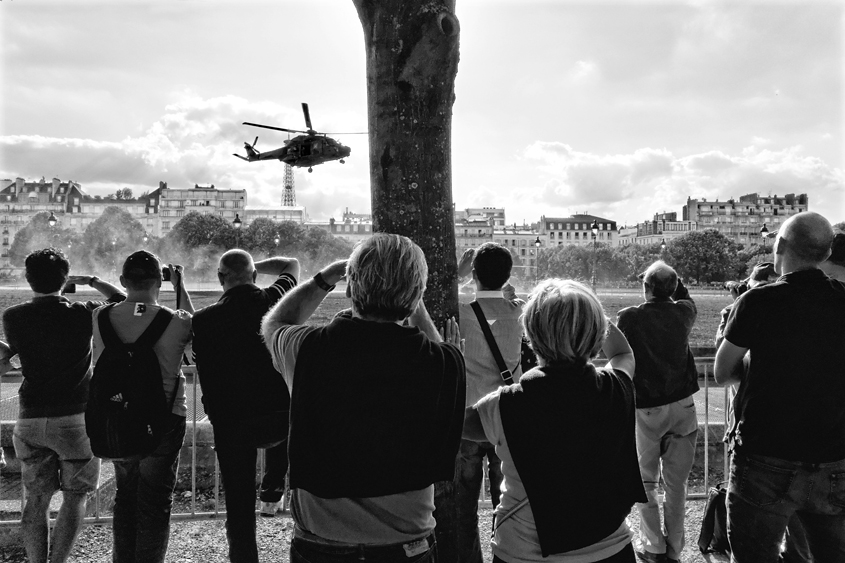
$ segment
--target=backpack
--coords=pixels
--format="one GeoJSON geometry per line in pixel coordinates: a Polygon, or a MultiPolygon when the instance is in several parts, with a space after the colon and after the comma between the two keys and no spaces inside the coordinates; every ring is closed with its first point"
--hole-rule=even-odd
{"type": "Polygon", "coordinates": [[[146,456],[153,452],[168,429],[168,418],[173,405],[168,403],[164,390],[160,364],[153,347],[163,334],[173,315],[164,309],[160,310],[143,334],[133,343],[122,343],[108,318],[113,304],[103,308],[98,315],[98,324],[104,347],[94,368],[85,415],[86,429],[94,456],[104,459],[121,459],[146,456]]]}
{"type": "Polygon", "coordinates": [[[710,487],[701,526],[701,531],[698,541],[699,550],[704,554],[714,552],[728,555],[731,551],[727,535],[727,516],[726,503],[727,491],[722,482],[715,487],[710,487]]]}

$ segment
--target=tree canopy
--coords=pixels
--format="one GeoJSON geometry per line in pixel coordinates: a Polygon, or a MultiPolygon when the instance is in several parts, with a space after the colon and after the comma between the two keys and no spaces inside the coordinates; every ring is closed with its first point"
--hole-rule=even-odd
{"type": "Polygon", "coordinates": [[[728,280],[736,277],[738,266],[738,246],[724,235],[713,228],[700,231],[692,231],[671,241],[667,246],[668,262],[676,269],[679,275],[687,279],[694,279],[697,283],[728,280]]]}

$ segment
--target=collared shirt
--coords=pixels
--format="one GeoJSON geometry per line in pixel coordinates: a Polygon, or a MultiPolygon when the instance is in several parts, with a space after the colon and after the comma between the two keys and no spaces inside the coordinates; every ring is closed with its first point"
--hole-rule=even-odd
{"type": "Polygon", "coordinates": [[[814,463],[837,461],[845,458],[845,313],[845,285],[826,276],[821,270],[811,269],[785,274],[774,283],[748,291],[736,301],[725,328],[725,339],[736,346],[750,349],[750,370],[741,384],[739,395],[742,405],[738,434],[744,451],[787,460],[814,463]]]}
{"type": "MultiPolygon", "coordinates": [[[[467,406],[473,405],[480,399],[504,384],[498,367],[474,311],[469,303],[459,303],[461,337],[465,339],[464,355],[467,373],[467,406]]],[[[514,381],[518,380],[522,372],[520,364],[522,329],[520,321],[523,303],[520,299],[509,300],[499,291],[477,291],[476,296],[506,365],[511,371],[514,381]]]]}

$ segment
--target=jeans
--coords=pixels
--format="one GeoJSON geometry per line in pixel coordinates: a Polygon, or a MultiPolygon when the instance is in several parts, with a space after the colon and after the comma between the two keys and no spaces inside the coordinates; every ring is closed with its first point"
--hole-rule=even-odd
{"type": "Polygon", "coordinates": [[[462,440],[456,463],[456,471],[449,493],[440,495],[435,494],[435,511],[434,516],[437,521],[437,534],[441,558],[450,563],[482,563],[481,541],[478,526],[478,503],[483,483],[483,464],[487,459],[490,482],[491,497],[494,509],[498,504],[501,494],[500,490],[502,481],[501,463],[492,444],[462,440]]]}
{"type": "MultiPolygon", "coordinates": [[[[636,563],[637,559],[632,544],[629,543],[621,550],[617,553],[607,558],[594,562],[597,563],[636,563]]],[[[506,562],[494,554],[492,561],[492,563],[506,563],[506,562]]]]}
{"type": "Polygon", "coordinates": [[[185,417],[171,415],[172,426],[154,452],[144,458],[114,462],[117,489],[115,497],[113,528],[114,538],[113,563],[163,563],[168,545],[172,496],[176,481],[181,447],[184,439],[186,427],[185,417]]]}
{"type": "Polygon", "coordinates": [[[426,538],[412,542],[387,546],[367,546],[363,545],[353,546],[319,544],[296,537],[292,540],[290,548],[290,563],[354,563],[362,561],[367,561],[377,563],[437,563],[437,547],[433,533],[426,538]]]}
{"type": "Polygon", "coordinates": [[[818,464],[787,461],[772,457],[744,453],[738,448],[731,460],[727,502],[728,522],[728,535],[732,551],[732,561],[740,563],[762,563],[778,561],[780,544],[791,517],[796,514],[803,527],[809,548],[815,561],[827,563],[845,563],[845,460],[818,464]]]}
{"type": "Polygon", "coordinates": [[[684,532],[685,504],[688,477],[693,465],[698,426],[694,400],[690,397],[658,407],[636,409],[636,441],[641,475],[648,502],[636,504],[640,514],[640,539],[644,549],[649,552],[658,554],[665,553],[670,559],[679,559],[685,543],[684,532]],[[657,499],[657,490],[661,475],[665,493],[663,507],[663,528],[660,524],[660,510],[657,499]]]}
{"type": "Polygon", "coordinates": [[[213,426],[215,433],[215,448],[223,482],[227,513],[226,528],[230,561],[234,563],[258,563],[258,554],[256,541],[255,502],[256,463],[258,449],[265,449],[265,473],[261,482],[260,500],[266,502],[278,502],[282,498],[288,466],[286,434],[287,424],[287,412],[278,420],[259,417],[230,424],[217,423],[213,426]]]}

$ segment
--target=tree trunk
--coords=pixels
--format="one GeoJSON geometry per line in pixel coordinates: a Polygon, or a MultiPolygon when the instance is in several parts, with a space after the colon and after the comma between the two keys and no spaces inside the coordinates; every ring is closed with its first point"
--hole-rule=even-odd
{"type": "Polygon", "coordinates": [[[445,318],[457,315],[457,294],[455,244],[451,180],[451,120],[455,78],[457,73],[459,25],[454,13],[454,0],[353,0],[363,26],[367,59],[368,115],[372,209],[375,231],[401,234],[414,240],[424,251],[428,264],[429,274],[425,302],[436,324],[441,327],[445,318]]]}

